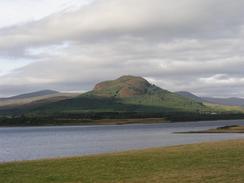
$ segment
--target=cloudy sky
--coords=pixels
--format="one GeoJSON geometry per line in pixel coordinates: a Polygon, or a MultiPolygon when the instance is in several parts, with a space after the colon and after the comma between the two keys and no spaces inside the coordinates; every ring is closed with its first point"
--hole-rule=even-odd
{"type": "Polygon", "coordinates": [[[187,90],[202,96],[237,97],[244,97],[244,0],[152,0],[41,0],[37,1],[29,0],[10,0],[8,1],[0,1],[0,97],[43,89],[53,89],[63,91],[85,91],[91,89],[95,83],[104,80],[113,79],[122,75],[136,75],[145,77],[151,82],[171,91],[187,90]]]}

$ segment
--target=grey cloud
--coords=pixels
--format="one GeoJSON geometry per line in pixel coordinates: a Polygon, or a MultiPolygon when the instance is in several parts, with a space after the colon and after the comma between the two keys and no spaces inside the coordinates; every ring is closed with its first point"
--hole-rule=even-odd
{"type": "MultiPolygon", "coordinates": [[[[103,80],[115,78],[125,74],[132,74],[152,78],[154,82],[164,88],[171,90],[187,90],[199,92],[208,88],[225,87],[225,85],[212,84],[204,82],[199,78],[209,78],[217,74],[229,74],[225,77],[242,76],[242,69],[244,65],[243,57],[236,52],[234,57],[230,54],[223,55],[222,50],[231,50],[232,44],[219,46],[213,55],[210,54],[214,49],[211,41],[202,43],[197,41],[181,40],[181,45],[174,42],[161,43],[161,42],[148,45],[142,40],[134,41],[136,40],[123,39],[119,42],[111,43],[102,43],[82,45],[78,44],[70,45],[59,50],[60,54],[55,55],[50,58],[48,56],[45,60],[34,63],[15,71],[8,75],[1,78],[0,86],[4,86],[8,83],[18,83],[20,88],[24,85],[35,86],[55,87],[60,90],[86,90],[91,89],[94,84],[103,80]],[[189,45],[191,42],[193,46],[189,45]]],[[[45,55],[45,49],[41,56],[45,55]]]]}
{"type": "Polygon", "coordinates": [[[243,24],[243,12],[242,8],[244,4],[242,0],[231,2],[227,0],[183,0],[179,1],[165,0],[154,0],[149,2],[146,0],[98,0],[91,4],[82,8],[79,11],[71,13],[62,13],[54,15],[39,21],[1,31],[0,49],[8,48],[21,47],[21,48],[36,45],[42,45],[54,43],[59,43],[63,41],[70,40],[103,39],[107,40],[109,37],[125,35],[146,36],[152,37],[156,35],[161,37],[170,38],[180,36],[188,36],[200,34],[210,36],[217,36],[230,34],[233,37],[233,31],[239,32],[239,26],[243,24]]]}
{"type": "Polygon", "coordinates": [[[0,30],[0,56],[9,56],[18,59],[26,58],[36,60],[33,63],[0,77],[0,94],[4,95],[8,92],[12,94],[35,89],[46,88],[61,90],[90,90],[95,83],[103,80],[115,78],[125,74],[141,75],[163,88],[175,91],[180,90],[189,90],[201,95],[244,96],[244,87],[242,82],[244,62],[244,27],[243,12],[244,1],[238,0],[231,2],[227,0],[183,0],[179,1],[173,0],[128,0],[98,0],[75,12],[59,13],[36,22],[0,30]],[[219,76],[225,76],[224,80],[219,76]]]}

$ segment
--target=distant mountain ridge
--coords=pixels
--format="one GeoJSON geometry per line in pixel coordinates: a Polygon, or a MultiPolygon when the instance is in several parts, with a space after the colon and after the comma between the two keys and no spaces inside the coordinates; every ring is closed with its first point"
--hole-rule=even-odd
{"type": "Polygon", "coordinates": [[[24,94],[14,96],[6,98],[2,98],[2,100],[11,99],[23,99],[35,97],[39,97],[43,96],[56,94],[60,93],[60,92],[53,90],[40,90],[42,91],[38,91],[24,94]]]}
{"type": "Polygon", "coordinates": [[[13,108],[18,106],[22,107],[21,106],[25,107],[25,105],[32,105],[37,104],[54,102],[62,100],[71,98],[79,95],[80,94],[70,93],[61,93],[57,91],[53,90],[43,90],[39,91],[23,94],[11,97],[5,98],[0,98],[0,108],[13,108]]]}
{"type": "Polygon", "coordinates": [[[222,98],[206,97],[200,97],[193,94],[189,92],[183,91],[179,91],[181,92],[176,92],[176,94],[177,94],[184,97],[200,102],[205,102],[215,104],[221,105],[234,106],[239,106],[243,107],[244,105],[244,99],[242,98],[233,98],[235,97],[229,98],[222,98]]]}

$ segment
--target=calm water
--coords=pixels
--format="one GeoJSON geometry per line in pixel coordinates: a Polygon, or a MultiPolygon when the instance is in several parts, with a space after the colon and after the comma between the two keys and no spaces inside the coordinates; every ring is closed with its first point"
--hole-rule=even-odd
{"type": "Polygon", "coordinates": [[[135,149],[140,149],[152,147],[162,147],[174,145],[185,144],[200,142],[244,138],[244,134],[174,134],[173,132],[209,129],[226,125],[244,125],[244,120],[235,121],[196,122],[156,124],[148,125],[101,126],[83,126],[47,127],[27,127],[5,128],[0,128],[0,162],[20,160],[29,160],[47,158],[81,155],[120,151],[135,149]]]}

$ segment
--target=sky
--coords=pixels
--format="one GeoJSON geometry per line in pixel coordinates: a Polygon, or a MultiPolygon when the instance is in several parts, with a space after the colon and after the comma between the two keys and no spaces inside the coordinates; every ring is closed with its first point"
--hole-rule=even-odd
{"type": "Polygon", "coordinates": [[[243,0],[151,0],[41,0],[37,1],[29,0],[10,0],[8,1],[0,1],[0,97],[8,96],[45,89],[52,89],[62,91],[86,91],[92,89],[95,84],[101,81],[114,79],[122,75],[132,75],[141,76],[162,88],[172,91],[189,91],[201,96],[228,97],[244,97],[244,21],[243,0]]]}

